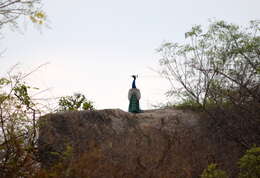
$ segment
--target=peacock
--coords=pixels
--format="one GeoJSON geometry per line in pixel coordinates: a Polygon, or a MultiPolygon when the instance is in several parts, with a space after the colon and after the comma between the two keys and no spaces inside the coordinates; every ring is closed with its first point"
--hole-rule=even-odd
{"type": "Polygon", "coordinates": [[[141,112],[140,108],[139,101],[141,97],[140,89],[136,88],[136,82],[135,84],[137,76],[138,75],[132,75],[133,78],[132,87],[129,91],[128,93],[129,105],[128,111],[132,113],[139,113],[141,112]]]}

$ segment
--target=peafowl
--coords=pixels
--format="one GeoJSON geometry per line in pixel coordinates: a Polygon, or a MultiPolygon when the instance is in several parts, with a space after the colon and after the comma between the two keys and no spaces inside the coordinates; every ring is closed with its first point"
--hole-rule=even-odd
{"type": "Polygon", "coordinates": [[[140,108],[139,101],[141,97],[141,95],[140,90],[136,88],[136,83],[135,83],[137,76],[133,75],[132,77],[133,77],[132,87],[129,91],[128,94],[128,98],[130,102],[129,105],[128,111],[132,113],[139,113],[141,112],[140,108]]]}

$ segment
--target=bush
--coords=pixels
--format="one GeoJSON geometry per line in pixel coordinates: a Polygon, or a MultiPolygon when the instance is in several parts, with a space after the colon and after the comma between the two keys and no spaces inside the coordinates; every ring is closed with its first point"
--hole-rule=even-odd
{"type": "Polygon", "coordinates": [[[228,178],[228,177],[225,171],[223,171],[217,168],[217,164],[210,164],[203,172],[201,176],[201,178],[228,178]]]}
{"type": "MultiPolygon", "coordinates": [[[[248,150],[247,150],[245,155],[239,160],[238,164],[240,169],[239,178],[259,178],[260,176],[260,147],[255,147],[255,146],[248,150]]],[[[210,164],[203,172],[201,176],[201,178],[228,178],[226,172],[219,169],[217,169],[217,164],[210,164]]]]}
{"type": "Polygon", "coordinates": [[[259,178],[260,176],[260,147],[254,147],[248,150],[247,150],[246,154],[240,159],[238,163],[241,170],[240,175],[239,173],[239,178],[259,178]]]}
{"type": "Polygon", "coordinates": [[[31,90],[34,90],[35,88],[28,85],[23,81],[24,75],[20,74],[21,75],[10,75],[10,78],[0,78],[0,171],[0,177],[27,177],[34,174],[37,167],[36,155],[35,154],[37,149],[36,142],[36,132],[37,128],[36,121],[36,117],[40,114],[40,110],[36,107],[37,103],[34,103],[30,95],[31,90]]]}
{"type": "Polygon", "coordinates": [[[58,103],[59,105],[58,111],[65,111],[82,110],[94,110],[93,102],[91,101],[86,99],[85,95],[84,95],[80,93],[75,93],[71,96],[65,96],[60,98],[58,103]]]}
{"type": "Polygon", "coordinates": [[[181,103],[174,105],[174,108],[179,109],[183,109],[196,110],[194,111],[200,110],[202,109],[201,105],[194,101],[195,100],[188,99],[186,100],[185,100],[181,103]]]}

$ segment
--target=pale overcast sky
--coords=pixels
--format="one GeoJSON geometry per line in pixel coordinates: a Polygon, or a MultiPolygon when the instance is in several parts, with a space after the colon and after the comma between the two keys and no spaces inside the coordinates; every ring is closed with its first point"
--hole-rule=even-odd
{"type": "Polygon", "coordinates": [[[23,69],[27,70],[47,62],[51,63],[34,73],[30,81],[42,89],[51,88],[44,94],[50,97],[56,97],[66,95],[70,95],[74,92],[81,92],[95,102],[95,106],[99,109],[110,108],[120,108],[126,111],[128,106],[127,94],[132,82],[130,75],[135,74],[141,75],[137,82],[137,86],[142,92],[141,105],[142,109],[151,108],[151,104],[168,101],[164,94],[169,86],[167,81],[159,77],[149,68],[159,69],[157,49],[164,41],[183,42],[185,33],[195,24],[207,25],[209,19],[223,20],[245,26],[251,20],[260,19],[260,0],[136,0],[97,0],[93,1],[83,0],[43,0],[44,8],[48,16],[51,29],[43,28],[41,33],[29,24],[21,28],[26,28],[23,34],[6,29],[0,47],[7,50],[0,59],[0,69],[2,74],[11,66],[19,62],[23,64],[23,69]]]}

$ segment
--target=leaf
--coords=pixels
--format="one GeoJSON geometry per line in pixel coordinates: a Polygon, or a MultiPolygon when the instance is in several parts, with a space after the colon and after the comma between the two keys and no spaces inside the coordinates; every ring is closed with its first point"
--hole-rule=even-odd
{"type": "Polygon", "coordinates": [[[2,84],[3,85],[7,85],[11,83],[11,81],[5,78],[0,78],[0,88],[2,84]]]}

